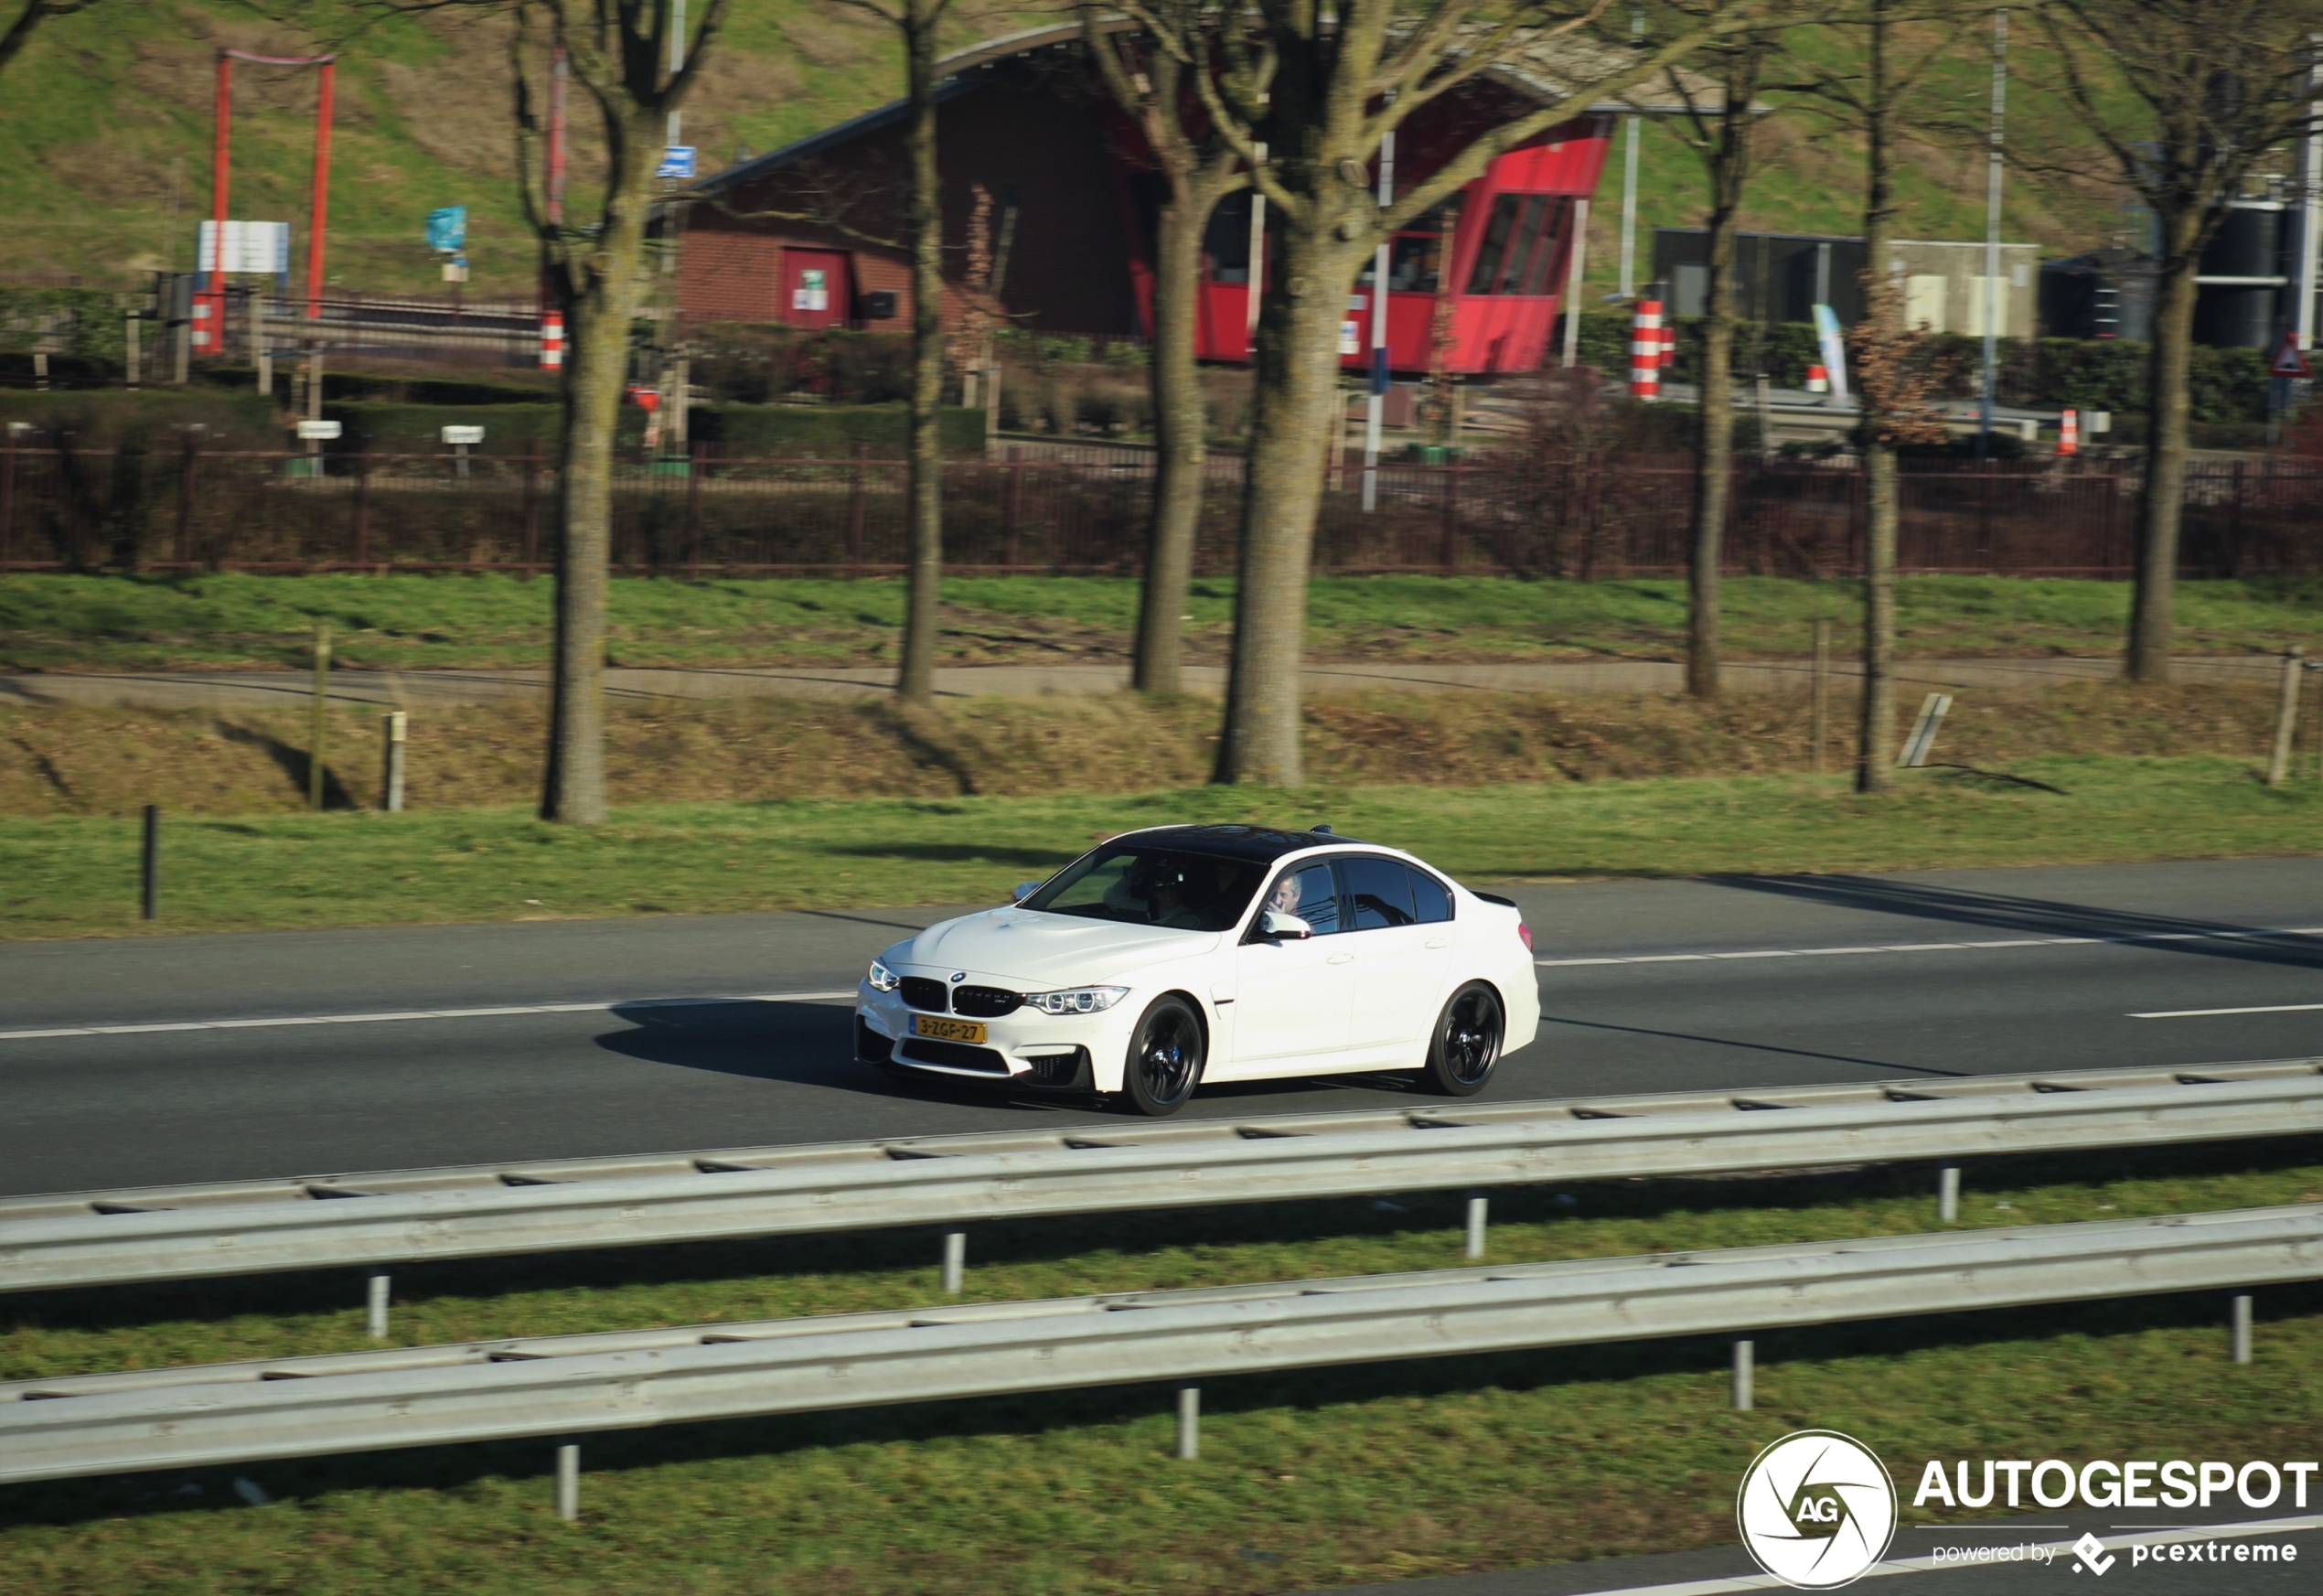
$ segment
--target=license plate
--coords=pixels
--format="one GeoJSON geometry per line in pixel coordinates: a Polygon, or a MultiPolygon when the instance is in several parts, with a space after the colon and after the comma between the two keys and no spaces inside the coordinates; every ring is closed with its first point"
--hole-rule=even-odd
{"type": "Polygon", "coordinates": [[[915,1013],[912,1018],[913,1034],[922,1037],[960,1043],[981,1044],[987,1041],[987,1026],[980,1023],[915,1013]]]}

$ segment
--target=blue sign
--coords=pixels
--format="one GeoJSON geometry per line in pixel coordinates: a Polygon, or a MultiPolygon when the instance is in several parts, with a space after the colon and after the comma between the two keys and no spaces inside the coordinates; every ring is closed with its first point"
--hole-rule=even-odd
{"type": "Polygon", "coordinates": [[[657,177],[691,180],[696,175],[696,146],[666,146],[661,162],[656,172],[657,177]]]}
{"type": "Polygon", "coordinates": [[[455,253],[465,249],[467,211],[465,207],[446,207],[431,211],[426,218],[425,227],[428,247],[434,250],[455,253]]]}

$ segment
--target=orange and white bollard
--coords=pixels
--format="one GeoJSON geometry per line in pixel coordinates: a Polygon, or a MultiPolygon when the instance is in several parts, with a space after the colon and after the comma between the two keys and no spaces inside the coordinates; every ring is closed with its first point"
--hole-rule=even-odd
{"type": "Polygon", "coordinates": [[[562,369],[565,359],[565,333],[563,318],[561,310],[551,310],[542,313],[540,329],[540,366],[543,369],[562,369]]]}
{"type": "Polygon", "coordinates": [[[1633,315],[1633,330],[1631,391],[1633,397],[1650,401],[1658,398],[1664,348],[1661,301],[1638,300],[1633,315]]]}
{"type": "Polygon", "coordinates": [[[1826,393],[1831,390],[1826,369],[1822,364],[1811,364],[1808,369],[1805,385],[1806,391],[1811,393],[1826,393]]]}
{"type": "Polygon", "coordinates": [[[2069,456],[2077,454],[2079,445],[2079,421],[2077,410],[2066,409],[2061,412],[2059,438],[2056,452],[2059,456],[2069,456]]]}

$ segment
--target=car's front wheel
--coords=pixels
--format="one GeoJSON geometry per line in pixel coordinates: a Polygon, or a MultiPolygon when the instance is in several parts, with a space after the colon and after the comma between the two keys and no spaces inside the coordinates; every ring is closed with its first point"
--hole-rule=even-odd
{"type": "Polygon", "coordinates": [[[1206,1044],[1200,1018],[1187,1000],[1172,995],[1157,999],[1140,1019],[1132,1035],[1125,1067],[1121,1099],[1126,1106],[1143,1116],[1162,1117],[1175,1113],[1189,1100],[1200,1080],[1206,1055],[1206,1044]]]}
{"type": "Polygon", "coordinates": [[[1423,1078],[1433,1090],[1448,1096],[1464,1097],[1475,1095],[1488,1083],[1500,1055],[1504,1034],[1504,1015],[1496,991],[1484,982],[1470,982],[1452,994],[1434,1027],[1423,1078]]]}

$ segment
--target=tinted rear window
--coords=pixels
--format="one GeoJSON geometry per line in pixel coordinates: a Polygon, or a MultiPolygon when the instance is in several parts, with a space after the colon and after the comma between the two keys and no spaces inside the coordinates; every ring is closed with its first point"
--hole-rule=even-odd
{"type": "Polygon", "coordinates": [[[1429,924],[1449,921],[1453,917],[1449,890],[1443,884],[1424,871],[1410,869],[1408,873],[1414,895],[1416,916],[1420,923],[1429,924]]]}
{"type": "Polygon", "coordinates": [[[1409,926],[1416,922],[1409,873],[1399,862],[1374,856],[1357,856],[1340,860],[1340,867],[1353,907],[1354,930],[1409,926]]]}

